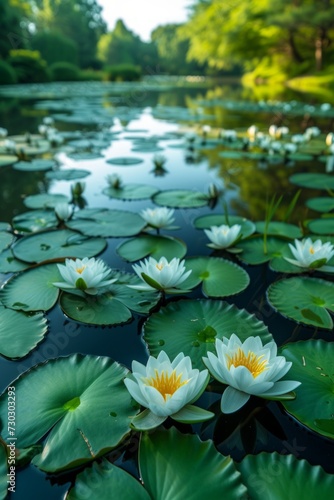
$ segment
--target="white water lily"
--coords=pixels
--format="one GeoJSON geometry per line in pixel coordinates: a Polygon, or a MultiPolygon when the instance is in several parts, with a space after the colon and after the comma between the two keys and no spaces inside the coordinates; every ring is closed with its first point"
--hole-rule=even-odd
{"type": "Polygon", "coordinates": [[[225,225],[217,226],[213,226],[208,230],[203,230],[212,243],[208,244],[209,247],[216,249],[223,249],[228,248],[233,245],[240,235],[241,231],[241,225],[237,224],[231,226],[225,225]]]}
{"type": "Polygon", "coordinates": [[[211,418],[213,414],[199,408],[191,406],[200,396],[204,391],[209,380],[208,370],[193,369],[190,357],[180,352],[172,362],[164,351],[161,351],[156,359],[150,355],[146,366],[136,361],[132,361],[132,376],[124,380],[125,385],[133,398],[141,405],[147,409],[132,420],[132,426],[142,430],[156,427],[165,421],[169,416],[178,421],[192,421],[193,416],[197,422],[211,418]]]}
{"type": "Polygon", "coordinates": [[[77,294],[84,295],[84,293],[90,295],[96,295],[100,292],[104,292],[104,288],[118,280],[114,279],[107,279],[111,273],[111,269],[107,267],[101,259],[88,258],[74,260],[68,259],[65,260],[65,265],[59,264],[57,266],[61,275],[64,280],[63,282],[54,282],[53,285],[69,292],[75,290],[77,294]]]}
{"type": "Polygon", "coordinates": [[[114,173],[115,174],[110,174],[106,176],[106,179],[109,186],[115,189],[120,189],[122,186],[122,180],[120,176],[118,174],[114,173]]]}
{"type": "Polygon", "coordinates": [[[251,140],[254,140],[257,136],[259,130],[257,126],[256,125],[252,125],[247,129],[247,133],[251,140]]]}
{"type": "Polygon", "coordinates": [[[267,398],[276,397],[294,390],[301,383],[296,381],[280,380],[289,370],[293,363],[287,362],[284,356],[277,356],[277,344],[273,341],[263,345],[260,337],[249,337],[243,342],[233,333],[230,338],[217,339],[215,344],[217,356],[209,351],[207,357],[202,358],[204,363],[214,378],[220,382],[229,386],[224,391],[221,401],[221,409],[223,413],[232,413],[240,409],[249,399],[251,395],[267,398]]]}
{"type": "Polygon", "coordinates": [[[178,286],[185,281],[192,271],[186,271],[184,259],[181,261],[177,258],[173,258],[169,263],[165,257],[161,257],[158,261],[152,257],[151,257],[132,266],[137,275],[144,281],[144,285],[127,285],[131,288],[141,290],[150,290],[154,289],[163,290],[172,293],[177,290],[178,286]]]}
{"type": "Polygon", "coordinates": [[[146,221],[149,226],[156,228],[165,228],[169,227],[173,223],[175,219],[173,217],[174,213],[174,209],[169,209],[165,207],[158,207],[153,209],[149,208],[145,209],[140,212],[141,217],[146,221]]]}
{"type": "Polygon", "coordinates": [[[311,138],[319,136],[321,134],[321,130],[318,127],[314,126],[312,127],[308,127],[305,131],[304,133],[307,138],[307,139],[311,139],[311,138]]]}
{"type": "Polygon", "coordinates": [[[329,147],[333,145],[334,141],[334,133],[331,132],[327,134],[325,141],[327,146],[329,147]]]}
{"type": "Polygon", "coordinates": [[[72,217],[73,213],[73,207],[69,204],[67,202],[63,202],[57,204],[54,209],[58,220],[63,221],[67,221],[72,217]]]}
{"type": "Polygon", "coordinates": [[[294,240],[294,245],[289,243],[289,247],[294,257],[294,259],[283,257],[289,262],[299,267],[305,268],[326,270],[331,270],[334,268],[325,265],[334,255],[334,246],[328,242],[324,243],[319,239],[313,242],[311,238],[308,238],[301,241],[297,240],[294,240]]]}
{"type": "Polygon", "coordinates": [[[8,130],[4,128],[0,127],[0,138],[4,138],[7,137],[8,133],[8,130]]]}

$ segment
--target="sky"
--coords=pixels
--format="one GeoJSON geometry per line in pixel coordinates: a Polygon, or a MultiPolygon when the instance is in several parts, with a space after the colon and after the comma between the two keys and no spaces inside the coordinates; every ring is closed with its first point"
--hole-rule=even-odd
{"type": "Polygon", "coordinates": [[[103,8],[103,16],[108,25],[108,29],[113,29],[116,20],[121,18],[129,29],[137,34],[145,41],[149,41],[151,31],[160,24],[175,23],[183,23],[187,18],[187,6],[192,4],[194,0],[102,0],[97,1],[103,8]]]}

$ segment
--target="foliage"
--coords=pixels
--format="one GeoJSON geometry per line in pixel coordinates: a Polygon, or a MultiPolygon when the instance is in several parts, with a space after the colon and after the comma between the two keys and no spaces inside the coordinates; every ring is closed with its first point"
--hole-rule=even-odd
{"type": "Polygon", "coordinates": [[[59,32],[54,31],[50,32],[45,32],[45,31],[36,34],[32,39],[31,42],[32,49],[39,51],[42,57],[47,63],[49,65],[59,62],[65,62],[73,64],[78,64],[78,48],[73,40],[59,32]]]}
{"type": "Polygon", "coordinates": [[[130,64],[118,64],[116,65],[110,66],[105,69],[105,78],[109,81],[136,81],[140,80],[141,76],[141,68],[137,66],[130,64]]]}
{"type": "Polygon", "coordinates": [[[33,51],[20,49],[18,50],[10,50],[10,56],[8,62],[12,65],[16,72],[18,81],[20,83],[39,83],[46,82],[50,80],[50,76],[47,67],[46,63],[41,57],[39,51],[33,51]]]}
{"type": "Polygon", "coordinates": [[[79,69],[76,65],[66,62],[57,62],[52,64],[49,69],[51,73],[52,81],[77,81],[79,78],[79,69]]]}
{"type": "Polygon", "coordinates": [[[10,49],[26,46],[27,38],[27,31],[21,19],[29,10],[29,4],[26,2],[15,0],[0,0],[0,17],[1,21],[0,40],[0,57],[6,58],[8,56],[10,49]]]}
{"type": "Polygon", "coordinates": [[[0,60],[0,84],[2,85],[15,84],[17,80],[17,77],[15,72],[13,68],[9,64],[4,61],[0,60]]]}

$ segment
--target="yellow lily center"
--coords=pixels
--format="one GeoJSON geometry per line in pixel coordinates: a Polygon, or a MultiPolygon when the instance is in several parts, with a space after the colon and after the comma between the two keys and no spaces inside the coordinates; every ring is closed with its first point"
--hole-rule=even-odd
{"type": "Polygon", "coordinates": [[[144,380],[146,384],[153,387],[158,390],[163,397],[165,401],[171,397],[180,387],[188,383],[190,381],[188,380],[181,382],[182,372],[177,375],[176,370],[174,370],[170,373],[165,372],[164,370],[160,372],[155,368],[155,377],[145,378],[144,380]]]}
{"type": "Polygon", "coordinates": [[[315,251],[312,245],[309,250],[310,254],[312,254],[312,256],[315,252],[315,251]]]}
{"type": "Polygon", "coordinates": [[[258,376],[267,369],[268,360],[262,360],[263,356],[264,355],[258,356],[253,352],[248,350],[247,356],[243,350],[239,347],[237,352],[233,354],[233,356],[226,355],[227,359],[227,366],[229,370],[232,365],[235,367],[244,366],[250,371],[254,378],[258,376]]]}
{"type": "Polygon", "coordinates": [[[76,269],[76,271],[78,274],[82,274],[86,267],[87,266],[83,266],[81,267],[76,269]]]}
{"type": "Polygon", "coordinates": [[[160,271],[164,268],[164,265],[162,264],[156,264],[156,268],[160,271]]]}

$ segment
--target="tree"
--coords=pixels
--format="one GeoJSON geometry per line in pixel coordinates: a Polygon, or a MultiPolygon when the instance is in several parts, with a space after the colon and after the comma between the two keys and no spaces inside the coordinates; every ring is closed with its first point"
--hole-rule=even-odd
{"type": "Polygon", "coordinates": [[[29,3],[19,0],[0,0],[0,17],[1,21],[0,40],[0,58],[6,58],[8,55],[10,50],[19,48],[23,48],[26,46],[28,38],[28,33],[22,17],[29,14],[29,3]]]}

